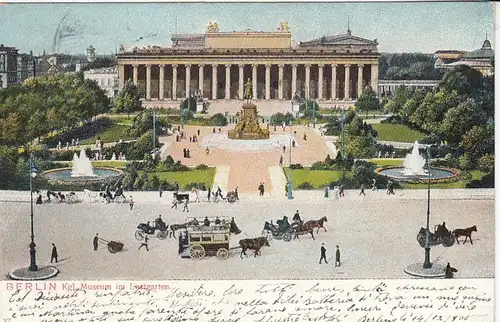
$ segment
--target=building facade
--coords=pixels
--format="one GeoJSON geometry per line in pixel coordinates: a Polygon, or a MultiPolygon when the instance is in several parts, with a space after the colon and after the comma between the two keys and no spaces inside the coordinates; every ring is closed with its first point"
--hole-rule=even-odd
{"type": "Polygon", "coordinates": [[[14,47],[7,47],[3,45],[5,44],[0,44],[0,88],[5,88],[9,85],[17,82],[17,64],[18,50],[14,47]]]}
{"type": "Polygon", "coordinates": [[[244,99],[246,82],[252,84],[252,98],[266,100],[289,100],[299,97],[331,102],[346,101],[354,101],[360,94],[365,86],[369,86],[378,91],[378,61],[380,55],[377,48],[377,40],[371,40],[353,36],[349,28],[345,34],[333,36],[326,36],[294,45],[287,23],[281,23],[276,32],[266,32],[246,30],[239,32],[220,32],[217,24],[210,22],[204,34],[172,35],[172,47],[151,46],[126,50],[122,45],[117,56],[119,84],[120,90],[126,81],[131,81],[136,85],[146,102],[154,102],[157,107],[162,102],[179,100],[194,95],[202,96],[206,100],[233,99],[244,99]]]}
{"type": "Polygon", "coordinates": [[[476,50],[470,52],[449,50],[442,50],[438,51],[433,55],[436,59],[435,66],[436,69],[445,70],[449,70],[461,65],[466,65],[480,72],[485,76],[492,76],[494,73],[494,51],[489,40],[487,38],[483,43],[482,47],[476,50]]]}
{"type": "Polygon", "coordinates": [[[17,82],[20,83],[24,82],[27,78],[34,77],[35,77],[35,60],[32,54],[32,53],[28,54],[19,54],[17,58],[17,82]]]}
{"type": "Polygon", "coordinates": [[[119,85],[118,76],[118,67],[112,67],[110,68],[103,68],[90,70],[84,72],[84,79],[88,79],[96,81],[100,88],[104,90],[109,98],[114,98],[118,93],[118,83],[119,85]]]}

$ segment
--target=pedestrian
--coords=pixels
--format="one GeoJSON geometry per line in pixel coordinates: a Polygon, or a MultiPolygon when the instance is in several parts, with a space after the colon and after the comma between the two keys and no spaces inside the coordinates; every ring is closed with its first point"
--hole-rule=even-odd
{"type": "Polygon", "coordinates": [[[132,210],[134,206],[134,201],[131,195],[130,198],[129,202],[130,208],[130,210],[132,210]]]}
{"type": "Polygon", "coordinates": [[[159,189],[159,197],[161,198],[163,193],[163,189],[162,184],[160,184],[159,189]]]}
{"type": "Polygon", "coordinates": [[[345,197],[344,190],[344,186],[342,185],[340,185],[339,190],[339,197],[345,197]]]}
{"type": "Polygon", "coordinates": [[[200,136],[200,129],[197,130],[197,135],[200,136]]]}
{"type": "Polygon", "coordinates": [[[206,151],[206,155],[208,156],[210,151],[209,150],[208,146],[205,151],[206,151]]]}
{"type": "Polygon", "coordinates": [[[373,180],[372,185],[372,191],[377,191],[376,180],[375,178],[371,179],[373,180]]]}
{"type": "Polygon", "coordinates": [[[208,188],[208,193],[207,198],[208,196],[208,202],[210,202],[211,196],[211,187],[208,188]]]}
{"type": "Polygon", "coordinates": [[[183,212],[187,210],[188,213],[189,211],[188,205],[189,203],[189,198],[186,198],[184,203],[183,212]]]}
{"type": "Polygon", "coordinates": [[[320,249],[321,253],[321,255],[320,259],[319,264],[322,264],[323,259],[327,265],[328,264],[326,256],[326,248],[324,247],[324,243],[322,243],[322,245],[320,249]]]}
{"type": "Polygon", "coordinates": [[[93,239],[93,243],[94,251],[97,251],[98,249],[98,239],[99,241],[98,233],[96,233],[95,237],[93,239]]]}
{"type": "Polygon", "coordinates": [[[335,267],[340,266],[341,266],[340,255],[340,250],[338,244],[336,247],[336,256],[335,267]]]}
{"type": "Polygon", "coordinates": [[[325,186],[324,191],[324,197],[327,198],[329,197],[329,187],[327,186],[325,186]]]}
{"type": "Polygon", "coordinates": [[[189,138],[190,142],[193,142],[193,138],[190,136],[189,138]]]}
{"type": "Polygon", "coordinates": [[[391,180],[390,183],[390,194],[394,195],[395,194],[394,191],[394,184],[391,180]]]}
{"type": "Polygon", "coordinates": [[[450,263],[448,262],[446,267],[445,270],[445,278],[448,279],[454,278],[454,273],[459,271],[455,268],[451,267],[450,263]]]}
{"type": "Polygon", "coordinates": [[[179,191],[179,186],[178,182],[175,182],[174,187],[177,194],[179,191]]]}
{"type": "Polygon", "coordinates": [[[288,183],[286,183],[285,186],[285,196],[288,196],[288,183]]]}
{"type": "Polygon", "coordinates": [[[184,249],[183,250],[184,238],[182,231],[179,235],[178,242],[178,254],[182,254],[184,249]]]}
{"type": "Polygon", "coordinates": [[[304,133],[303,140],[306,141],[307,139],[307,135],[308,134],[304,133]]]}
{"type": "Polygon", "coordinates": [[[58,260],[58,256],[57,249],[54,243],[52,243],[52,247],[51,260],[50,262],[52,263],[53,261],[54,259],[57,264],[58,260]]]}
{"type": "Polygon", "coordinates": [[[139,250],[143,247],[145,247],[148,252],[149,250],[148,245],[148,241],[149,239],[147,235],[146,234],[144,240],[141,244],[138,249],[139,250]]]}
{"type": "Polygon", "coordinates": [[[258,188],[259,192],[259,195],[262,196],[264,195],[264,184],[265,183],[261,182],[258,188]]]}
{"type": "Polygon", "coordinates": [[[279,162],[279,166],[282,167],[283,165],[283,160],[284,160],[282,155],[281,154],[279,162]]]}
{"type": "Polygon", "coordinates": [[[238,200],[239,200],[238,189],[239,188],[237,185],[234,191],[235,193],[235,199],[238,200]]]}
{"type": "Polygon", "coordinates": [[[359,195],[363,194],[365,197],[366,195],[364,191],[364,187],[365,188],[363,183],[362,182],[360,189],[361,189],[359,195]]]}
{"type": "Polygon", "coordinates": [[[213,129],[213,134],[217,133],[216,132],[216,129],[214,127],[213,129]]]}
{"type": "Polygon", "coordinates": [[[177,209],[178,203],[177,195],[178,194],[174,193],[172,203],[171,209],[173,208],[177,209]]]}
{"type": "Polygon", "coordinates": [[[287,152],[286,151],[286,146],[283,146],[282,149],[283,149],[283,153],[287,152]]]}

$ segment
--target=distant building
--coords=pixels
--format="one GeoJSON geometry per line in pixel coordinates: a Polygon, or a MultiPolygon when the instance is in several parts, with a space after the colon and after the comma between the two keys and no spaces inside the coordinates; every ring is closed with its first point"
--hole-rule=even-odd
{"type": "Polygon", "coordinates": [[[20,83],[24,82],[27,78],[34,77],[35,77],[35,60],[31,51],[30,54],[19,54],[17,58],[17,82],[20,83]]]}
{"type": "Polygon", "coordinates": [[[109,67],[107,68],[103,68],[90,70],[84,72],[84,79],[88,79],[96,81],[100,88],[104,90],[109,98],[114,98],[118,93],[119,86],[118,79],[118,67],[109,67]]]}
{"type": "Polygon", "coordinates": [[[96,51],[95,49],[91,44],[88,49],[87,47],[87,53],[86,58],[87,56],[87,61],[90,63],[94,62],[96,59],[96,51]]]}
{"type": "Polygon", "coordinates": [[[3,45],[5,44],[0,44],[0,88],[5,88],[9,85],[17,82],[17,64],[18,50],[14,47],[7,47],[3,45]]]}
{"type": "Polygon", "coordinates": [[[438,51],[433,55],[436,60],[435,65],[435,69],[445,70],[454,68],[461,65],[465,65],[479,71],[485,76],[491,76],[494,72],[494,50],[492,49],[490,41],[486,38],[481,48],[470,52],[451,50],[442,50],[438,51]]]}
{"type": "Polygon", "coordinates": [[[49,75],[62,74],[70,71],[74,71],[74,59],[71,55],[55,54],[50,55],[45,55],[37,58],[36,61],[35,72],[36,76],[45,76],[49,75]]]}

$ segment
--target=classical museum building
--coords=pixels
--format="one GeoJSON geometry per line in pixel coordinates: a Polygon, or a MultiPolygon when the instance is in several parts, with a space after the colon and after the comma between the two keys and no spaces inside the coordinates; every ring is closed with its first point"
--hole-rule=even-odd
{"type": "Polygon", "coordinates": [[[246,82],[252,83],[252,100],[289,100],[300,97],[332,103],[351,101],[355,100],[366,86],[371,86],[376,92],[378,88],[378,63],[380,54],[377,48],[377,40],[371,40],[354,36],[349,28],[345,34],[324,37],[295,44],[287,23],[283,21],[275,32],[267,32],[246,30],[237,32],[220,32],[216,22],[210,22],[207,26],[204,34],[180,34],[172,35],[172,47],[153,46],[125,49],[122,45],[118,56],[119,89],[123,88],[124,83],[129,80],[136,84],[146,105],[157,106],[174,103],[178,106],[178,100],[191,96],[203,96],[203,100],[213,100],[244,99],[246,82]]]}

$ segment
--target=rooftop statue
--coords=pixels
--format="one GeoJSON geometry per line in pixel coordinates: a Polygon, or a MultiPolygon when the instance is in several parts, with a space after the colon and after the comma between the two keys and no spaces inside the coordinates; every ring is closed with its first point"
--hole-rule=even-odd
{"type": "Polygon", "coordinates": [[[285,22],[280,22],[280,24],[278,28],[276,29],[279,31],[284,32],[288,32],[290,31],[289,27],[288,22],[284,21],[285,22]]]}
{"type": "Polygon", "coordinates": [[[205,32],[219,32],[219,28],[217,22],[214,21],[210,21],[207,25],[205,30],[207,31],[205,32]]]}

